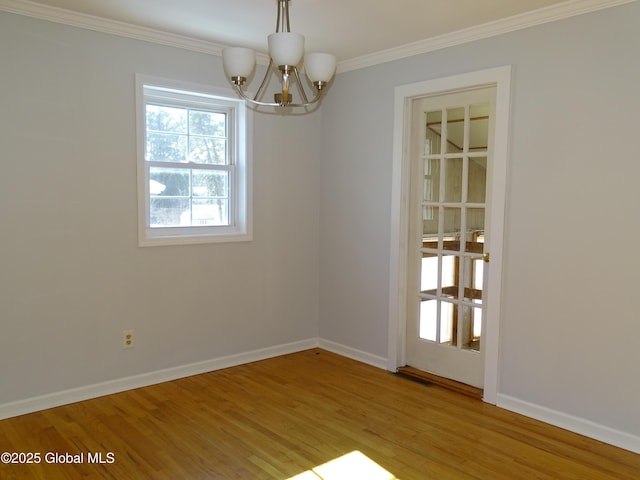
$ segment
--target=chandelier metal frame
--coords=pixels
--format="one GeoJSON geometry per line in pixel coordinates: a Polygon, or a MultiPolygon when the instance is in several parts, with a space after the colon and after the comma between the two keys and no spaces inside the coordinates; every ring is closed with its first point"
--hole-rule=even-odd
{"type": "MultiPolygon", "coordinates": [[[[305,73],[315,89],[313,97],[309,100],[301,79],[298,66],[287,64],[277,65],[275,61],[271,46],[271,37],[281,33],[291,33],[290,27],[289,0],[277,0],[278,7],[276,21],[275,34],[269,36],[270,57],[266,72],[256,93],[253,97],[247,94],[244,87],[250,74],[238,74],[227,67],[228,58],[232,55],[232,50],[250,50],[239,48],[223,48],[223,59],[225,63],[225,70],[229,76],[231,82],[239,96],[251,104],[268,107],[309,107],[319,102],[324,95],[326,88],[335,72],[335,56],[323,53],[309,54],[305,57],[305,73]],[[282,86],[282,91],[274,94],[274,102],[263,101],[262,97],[269,82],[269,77],[273,72],[278,72],[282,86]],[[293,103],[292,87],[299,91],[302,101],[298,103],[293,103]],[[312,62],[321,66],[312,68],[316,71],[319,67],[322,73],[314,73],[315,79],[311,78],[312,62]],[[314,55],[316,59],[309,58],[314,55]]],[[[300,36],[303,43],[305,38],[300,36]]],[[[255,55],[253,61],[255,65],[255,55]]]]}

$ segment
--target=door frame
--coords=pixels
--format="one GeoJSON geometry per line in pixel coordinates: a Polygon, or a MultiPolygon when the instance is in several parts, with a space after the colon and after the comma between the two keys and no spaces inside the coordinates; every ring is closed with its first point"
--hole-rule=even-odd
{"type": "Polygon", "coordinates": [[[499,67],[395,87],[392,186],[391,211],[388,358],[388,369],[392,372],[405,365],[409,229],[410,175],[410,145],[412,126],[412,101],[416,98],[486,86],[496,86],[495,125],[493,144],[492,174],[486,179],[491,193],[488,237],[491,242],[489,247],[491,255],[487,286],[488,294],[486,309],[487,315],[484,336],[484,401],[493,404],[497,402],[499,367],[499,343],[501,316],[503,244],[509,137],[511,89],[511,65],[499,67]]]}

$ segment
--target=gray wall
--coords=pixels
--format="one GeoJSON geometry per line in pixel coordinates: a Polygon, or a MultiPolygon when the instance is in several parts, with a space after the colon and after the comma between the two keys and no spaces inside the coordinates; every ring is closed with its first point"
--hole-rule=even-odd
{"type": "Polygon", "coordinates": [[[503,65],[513,66],[511,150],[507,191],[503,301],[499,393],[592,421],[631,434],[640,435],[640,387],[637,371],[640,360],[640,296],[637,291],[640,261],[635,248],[640,237],[639,192],[640,164],[637,151],[640,69],[638,50],[640,43],[640,3],[635,3],[339,75],[324,105],[321,177],[320,268],[320,337],[380,356],[387,356],[388,291],[393,114],[394,87],[405,84],[503,65]]]}
{"type": "Polygon", "coordinates": [[[81,386],[318,337],[318,285],[319,113],[304,117],[254,116],[254,241],[244,243],[142,248],[137,247],[136,146],[134,73],[227,87],[219,58],[131,40],[0,12],[0,288],[0,404],[81,386]],[[123,329],[135,329],[136,348],[124,351],[121,347],[123,329]]]}

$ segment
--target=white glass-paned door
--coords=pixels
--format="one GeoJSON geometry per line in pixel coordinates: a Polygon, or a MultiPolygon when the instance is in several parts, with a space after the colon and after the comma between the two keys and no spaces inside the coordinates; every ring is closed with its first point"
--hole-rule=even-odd
{"type": "Polygon", "coordinates": [[[495,88],[484,88],[413,100],[414,123],[412,157],[410,248],[409,298],[407,326],[407,364],[429,372],[479,387],[483,384],[482,334],[486,291],[485,278],[488,253],[484,250],[487,215],[487,171],[490,165],[491,153],[490,143],[495,93],[495,88]]]}

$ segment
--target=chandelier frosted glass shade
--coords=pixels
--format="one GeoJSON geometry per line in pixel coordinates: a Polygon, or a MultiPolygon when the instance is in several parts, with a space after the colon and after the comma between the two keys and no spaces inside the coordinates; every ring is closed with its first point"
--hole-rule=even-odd
{"type": "Polygon", "coordinates": [[[238,47],[228,47],[223,49],[223,65],[225,72],[228,77],[241,77],[246,78],[251,75],[255,67],[256,59],[256,55],[254,50],[248,48],[238,47]]]}
{"type": "Polygon", "coordinates": [[[288,65],[291,66],[297,66],[302,60],[304,53],[304,36],[296,33],[288,32],[282,32],[278,33],[274,33],[268,36],[268,40],[269,54],[276,66],[288,65]]]}
{"type": "Polygon", "coordinates": [[[224,70],[240,97],[256,106],[281,107],[308,107],[319,102],[335,73],[336,65],[336,56],[324,53],[311,53],[304,56],[305,71],[307,78],[313,87],[312,96],[307,94],[303,85],[299,71],[304,55],[305,39],[303,35],[290,32],[289,7],[289,0],[277,0],[278,9],[275,33],[268,36],[269,64],[264,77],[254,97],[249,97],[243,87],[255,68],[256,52],[248,48],[236,47],[224,48],[222,52],[224,70]],[[262,100],[265,91],[270,84],[269,77],[274,74],[278,76],[281,86],[281,92],[274,93],[274,102],[267,102],[262,100]],[[302,99],[297,103],[293,102],[294,95],[302,99]],[[293,95],[292,90],[298,92],[293,95]]]}
{"type": "Polygon", "coordinates": [[[310,53],[305,56],[304,63],[304,69],[307,76],[312,82],[329,82],[334,75],[336,67],[336,56],[326,53],[310,53]]]}

